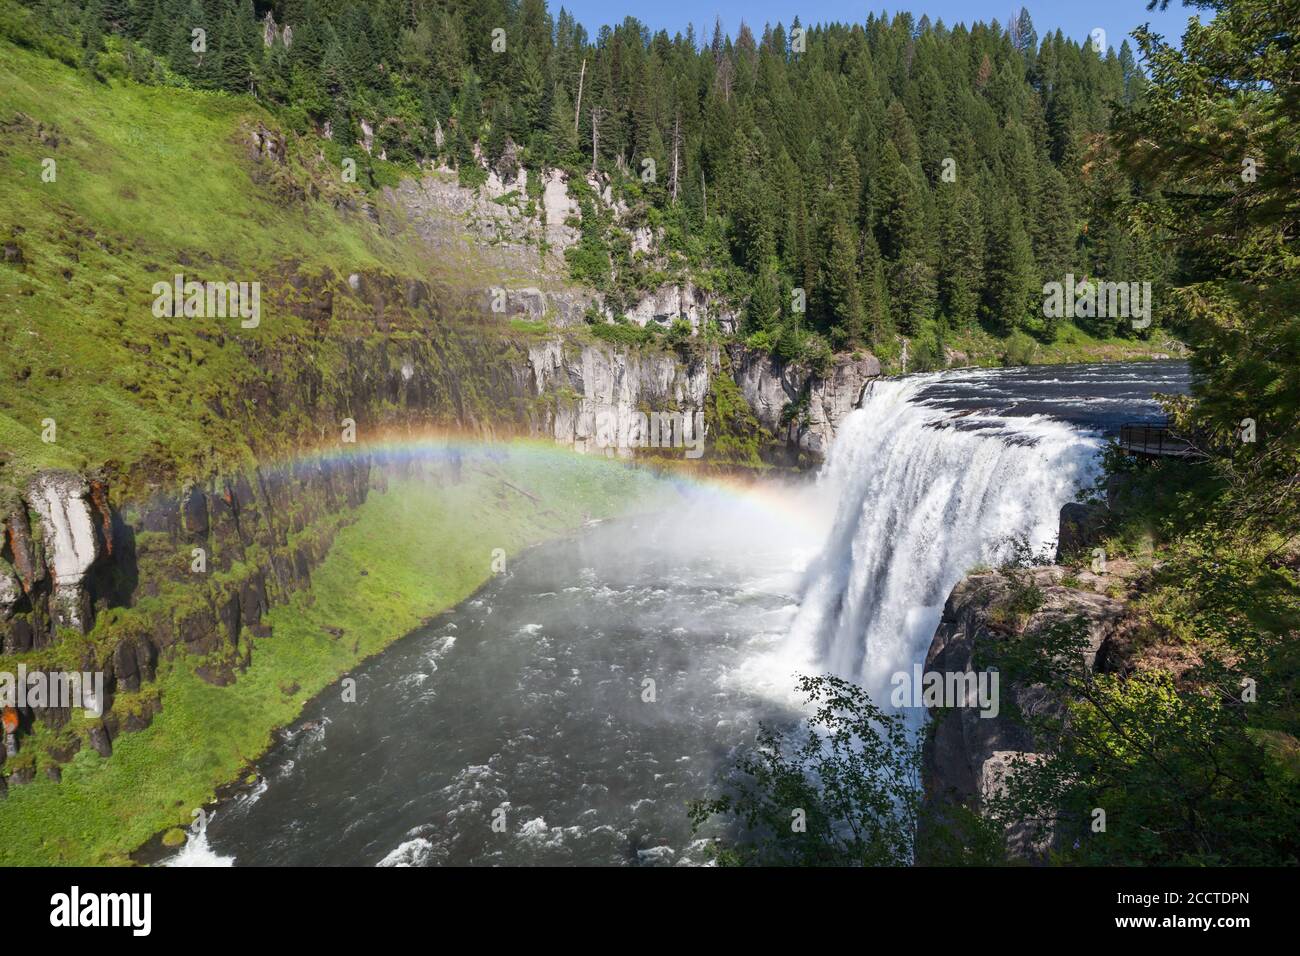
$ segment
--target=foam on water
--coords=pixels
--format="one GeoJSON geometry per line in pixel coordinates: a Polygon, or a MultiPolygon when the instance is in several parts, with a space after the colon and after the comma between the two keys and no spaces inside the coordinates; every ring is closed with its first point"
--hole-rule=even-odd
{"type": "Polygon", "coordinates": [[[167,867],[232,867],[235,862],[235,856],[223,856],[212,849],[207,836],[207,826],[211,819],[215,819],[216,814],[210,816],[202,815],[195,821],[187,835],[187,841],[178,853],[160,864],[167,867]]]}

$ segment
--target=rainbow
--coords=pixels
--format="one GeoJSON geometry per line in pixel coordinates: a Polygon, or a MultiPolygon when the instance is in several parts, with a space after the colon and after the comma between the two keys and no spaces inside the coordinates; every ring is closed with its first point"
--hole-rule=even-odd
{"type": "Polygon", "coordinates": [[[442,463],[488,457],[570,466],[577,462],[607,461],[612,466],[644,470],[680,492],[732,503],[742,502],[796,521],[806,515],[788,492],[791,481],[722,470],[705,462],[657,458],[643,459],[583,454],[554,441],[532,437],[487,438],[455,429],[402,427],[357,435],[355,443],[334,439],[258,461],[258,467],[292,469],[306,465],[327,466],[365,457],[380,466],[405,465],[416,463],[442,463]]]}

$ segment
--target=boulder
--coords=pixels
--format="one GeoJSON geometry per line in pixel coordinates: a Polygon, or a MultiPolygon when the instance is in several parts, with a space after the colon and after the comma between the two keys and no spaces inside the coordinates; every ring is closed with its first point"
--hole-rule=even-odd
{"type": "Polygon", "coordinates": [[[209,529],[207,498],[202,489],[197,486],[192,486],[183,493],[181,500],[181,514],[183,530],[188,534],[197,538],[206,536],[209,529]]]}
{"type": "Polygon", "coordinates": [[[112,755],[112,744],[107,730],[102,724],[92,726],[88,732],[89,743],[92,749],[102,757],[106,758],[112,755]]]}
{"type": "Polygon", "coordinates": [[[1068,557],[1076,557],[1091,550],[1100,539],[1103,529],[1106,512],[1105,508],[1099,505],[1069,502],[1062,507],[1060,513],[1056,560],[1060,562],[1068,557]]]}

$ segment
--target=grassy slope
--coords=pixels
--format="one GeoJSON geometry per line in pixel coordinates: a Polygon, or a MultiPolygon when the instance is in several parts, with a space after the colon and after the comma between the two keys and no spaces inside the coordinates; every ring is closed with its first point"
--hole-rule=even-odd
{"type": "MultiPolygon", "coordinates": [[[[119,83],[103,85],[52,60],[0,41],[0,123],[11,124],[0,141],[0,240],[15,237],[26,263],[0,266],[0,419],[0,445],[10,456],[8,483],[18,483],[33,467],[83,466],[163,455],[199,471],[213,451],[237,458],[249,439],[213,412],[210,402],[251,371],[243,351],[216,336],[258,341],[310,334],[304,323],[272,302],[283,285],[277,266],[292,259],[305,274],[381,269],[414,276],[436,271],[417,244],[386,240],[363,218],[344,219],[324,199],[290,202],[279,199],[271,185],[253,182],[245,130],[259,120],[274,128],[271,118],[244,99],[119,83]],[[198,279],[260,281],[263,287],[261,328],[240,330],[237,320],[154,318],[152,286],[179,272],[198,279]],[[58,423],[58,443],[41,442],[41,421],[49,417],[58,423]],[[57,160],[57,181],[41,182],[41,160],[57,160]]],[[[298,182],[316,181],[343,192],[304,141],[291,141],[288,170],[298,182]]]]}
{"type": "MultiPolygon", "coordinates": [[[[1185,356],[1185,346],[1163,329],[1156,329],[1150,339],[1097,337],[1067,319],[1060,323],[1054,342],[1046,343],[1023,332],[1008,336],[995,335],[981,328],[948,333],[944,339],[945,347],[954,351],[953,364],[958,367],[969,366],[989,367],[1049,364],[1123,362],[1185,356]]],[[[899,354],[880,355],[887,375],[902,372],[899,354]]],[[[913,357],[908,371],[918,371],[913,357]]]]}
{"type": "Polygon", "coordinates": [[[33,784],[11,788],[8,799],[0,802],[0,865],[125,863],[128,853],[164,827],[191,821],[191,812],[268,747],[272,729],[291,721],[309,700],[363,658],[372,655],[434,613],[461,602],[489,577],[493,548],[511,552],[580,526],[586,513],[604,516],[641,501],[661,487],[647,474],[602,461],[552,454],[513,456],[506,462],[467,465],[463,484],[447,487],[419,481],[394,482],[386,494],[374,493],[358,513],[358,522],[341,531],[326,561],[313,573],[313,588],[269,615],[273,636],[256,640],[252,666],[231,686],[217,689],[196,678],[181,659],[159,668],[164,709],[147,730],[121,736],[109,761],[85,747],[64,769],[61,784],[39,777],[33,784]],[[502,477],[540,497],[538,504],[503,484],[502,477]],[[342,636],[332,636],[325,628],[343,629],[342,636]]]}

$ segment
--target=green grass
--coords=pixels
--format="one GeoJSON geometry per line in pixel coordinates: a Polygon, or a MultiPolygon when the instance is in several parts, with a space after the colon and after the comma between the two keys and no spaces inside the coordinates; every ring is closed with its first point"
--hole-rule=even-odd
{"type": "Polygon", "coordinates": [[[61,784],[37,774],[35,783],[11,787],[8,799],[0,802],[0,865],[88,865],[125,863],[129,853],[159,831],[191,821],[191,811],[211,799],[216,787],[235,778],[270,745],[272,729],[292,721],[306,702],[358,663],[418,626],[424,619],[467,598],[490,576],[493,549],[510,553],[579,527],[587,515],[604,516],[647,504],[665,488],[644,471],[518,444],[499,447],[512,453],[507,461],[467,461],[462,484],[449,486],[413,480],[392,483],[387,493],[373,493],[313,575],[313,587],[269,614],[274,635],[256,641],[251,667],[227,688],[212,687],[195,676],[183,657],[161,665],[157,682],[146,691],[161,691],[163,710],[145,731],[119,736],[107,761],[85,746],[64,768],[61,784]]]}
{"type": "MultiPolygon", "coordinates": [[[[313,329],[293,312],[289,277],[374,271],[421,277],[438,275],[437,266],[419,242],[388,238],[363,216],[342,217],[330,200],[349,193],[357,204],[366,198],[358,187],[344,185],[335,168],[319,161],[312,141],[288,135],[287,164],[255,163],[249,157],[249,130],[260,123],[275,130],[274,119],[245,98],[117,82],[101,83],[56,61],[0,41],[0,238],[20,248],[23,264],[0,264],[0,382],[0,448],[0,484],[19,485],[36,469],[164,460],[183,472],[202,471],[214,461],[246,461],[255,435],[221,409],[247,379],[264,371],[254,363],[279,344],[311,337],[313,329]],[[237,319],[155,318],[153,285],[178,273],[200,280],[261,282],[261,327],[241,330],[237,319]],[[57,422],[57,442],[41,441],[42,422],[49,417],[57,422]],[[42,161],[48,157],[57,163],[54,182],[42,182],[42,161]],[[314,187],[320,198],[300,195],[314,187]]],[[[324,348],[321,363],[342,360],[324,348]]]]}
{"type": "Polygon", "coordinates": [[[1150,340],[1113,337],[1097,337],[1069,321],[1063,321],[1059,327],[1054,342],[1045,343],[1024,333],[1006,337],[995,336],[983,330],[946,334],[944,345],[964,354],[966,358],[961,364],[982,366],[1136,361],[1149,359],[1159,355],[1181,355],[1183,347],[1164,330],[1158,329],[1150,340]]]}

